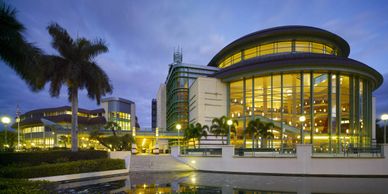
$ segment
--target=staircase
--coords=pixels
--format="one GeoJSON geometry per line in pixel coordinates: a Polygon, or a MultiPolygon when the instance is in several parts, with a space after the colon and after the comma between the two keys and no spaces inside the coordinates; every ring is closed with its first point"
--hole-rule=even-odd
{"type": "MultiPolygon", "coordinates": [[[[295,134],[299,134],[300,132],[300,128],[297,128],[284,123],[283,124],[283,128],[285,131],[286,132],[294,133],[295,134]]],[[[273,123],[275,127],[280,128],[281,128],[282,125],[280,121],[275,121],[269,118],[262,116],[254,116],[260,119],[262,121],[267,122],[271,122],[273,123]]],[[[307,132],[303,132],[306,133],[307,135],[307,132]]]]}
{"type": "Polygon", "coordinates": [[[131,156],[130,165],[130,172],[137,172],[142,171],[153,172],[157,172],[170,171],[168,172],[177,171],[190,171],[194,170],[193,168],[175,159],[170,155],[133,155],[131,156]]]}

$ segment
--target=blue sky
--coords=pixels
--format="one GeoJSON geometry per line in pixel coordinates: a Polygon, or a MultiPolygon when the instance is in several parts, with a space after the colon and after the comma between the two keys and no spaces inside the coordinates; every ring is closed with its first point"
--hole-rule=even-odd
{"type": "MultiPolygon", "coordinates": [[[[285,1],[257,1],[197,0],[153,1],[143,0],[139,1],[65,0],[12,0],[7,2],[18,10],[17,18],[26,26],[25,36],[29,41],[33,42],[47,53],[55,53],[50,44],[51,40],[46,28],[51,22],[56,22],[69,31],[72,37],[101,38],[107,42],[110,52],[97,56],[96,60],[107,73],[111,80],[115,90],[112,95],[132,100],[136,103],[139,120],[142,127],[149,127],[151,120],[151,99],[155,97],[159,84],[165,81],[174,48],[178,46],[183,47],[183,62],[206,65],[217,52],[232,41],[242,36],[255,31],[267,28],[284,25],[305,25],[319,27],[335,33],[344,38],[350,45],[351,49],[350,58],[358,60],[374,68],[388,78],[388,3],[381,1],[337,1],[317,0],[299,1],[295,0],[285,1]]],[[[14,116],[17,103],[23,113],[32,109],[69,105],[64,87],[59,98],[51,98],[46,89],[37,93],[31,92],[22,80],[10,68],[0,61],[0,115],[6,114],[14,116]]],[[[386,81],[374,94],[377,98],[377,113],[388,112],[388,85],[386,81]]],[[[86,97],[85,92],[80,92],[80,107],[91,109],[98,107],[95,102],[86,97]]]]}

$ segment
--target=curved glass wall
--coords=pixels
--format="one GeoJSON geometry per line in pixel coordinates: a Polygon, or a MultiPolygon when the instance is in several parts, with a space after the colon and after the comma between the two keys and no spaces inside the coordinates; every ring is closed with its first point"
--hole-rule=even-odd
{"type": "MultiPolygon", "coordinates": [[[[229,116],[239,121],[236,144],[239,146],[251,147],[252,143],[251,137],[244,137],[243,132],[250,121],[257,118],[265,122],[273,122],[275,126],[273,130],[274,137],[273,141],[269,141],[274,148],[284,149],[293,147],[298,143],[309,143],[313,144],[313,152],[322,152],[339,153],[347,146],[361,147],[369,145],[371,139],[369,130],[372,124],[364,121],[371,120],[371,99],[367,99],[371,91],[368,86],[367,81],[356,76],[351,76],[343,74],[335,74],[323,72],[297,72],[295,73],[286,73],[257,77],[246,77],[237,81],[230,82],[229,87],[229,116]],[[301,116],[305,117],[304,122],[300,121],[301,116]]],[[[255,147],[260,145],[255,143],[255,147]]]]}
{"type": "Polygon", "coordinates": [[[302,52],[315,53],[322,54],[337,55],[336,49],[326,44],[321,43],[317,42],[307,41],[301,41],[295,40],[293,41],[280,41],[263,44],[257,45],[232,54],[219,62],[218,65],[219,68],[225,68],[241,61],[261,56],[275,54],[279,53],[302,52]]]}

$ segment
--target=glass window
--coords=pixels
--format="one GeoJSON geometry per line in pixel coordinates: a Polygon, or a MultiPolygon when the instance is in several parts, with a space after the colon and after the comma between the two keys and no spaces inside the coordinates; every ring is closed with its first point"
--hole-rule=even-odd
{"type": "Polygon", "coordinates": [[[253,114],[253,109],[252,111],[253,106],[252,97],[252,83],[253,79],[246,79],[245,82],[245,101],[246,105],[245,116],[248,117],[252,116],[253,114]]]}
{"type": "Polygon", "coordinates": [[[272,119],[276,121],[280,121],[281,119],[281,75],[275,75],[273,76],[272,77],[273,81],[272,79],[273,86],[272,90],[273,94],[272,103],[272,119]]]}
{"type": "Polygon", "coordinates": [[[273,54],[274,52],[274,43],[270,43],[268,44],[260,45],[260,51],[259,56],[267,55],[269,54],[273,54]]]}
{"type": "Polygon", "coordinates": [[[271,76],[267,76],[263,77],[256,77],[254,80],[254,96],[255,94],[254,103],[254,111],[255,115],[260,116],[264,116],[268,118],[272,118],[271,113],[272,113],[271,109],[272,109],[271,105],[272,99],[271,101],[272,97],[271,91],[272,93],[271,80],[271,76]]]}
{"type": "Polygon", "coordinates": [[[243,106],[244,102],[243,95],[243,80],[239,80],[241,81],[231,82],[230,85],[230,116],[233,118],[238,118],[242,117],[243,111],[243,106]]]}
{"type": "Polygon", "coordinates": [[[288,42],[278,42],[277,45],[277,52],[280,53],[287,52],[291,52],[292,50],[292,42],[290,41],[286,41],[288,42]]]}
{"type": "Polygon", "coordinates": [[[332,92],[331,99],[331,145],[329,145],[329,150],[332,152],[336,152],[338,146],[337,133],[337,94],[337,82],[336,75],[331,75],[331,94],[332,92]],[[331,146],[331,151],[330,149],[331,146]]]}
{"type": "Polygon", "coordinates": [[[298,52],[310,52],[310,42],[304,41],[295,41],[295,51],[298,52]]]}
{"type": "Polygon", "coordinates": [[[257,48],[255,45],[255,47],[248,49],[247,48],[244,52],[244,59],[249,59],[257,56],[257,48]]]}
{"type": "Polygon", "coordinates": [[[304,141],[305,143],[309,143],[310,142],[311,126],[311,107],[312,105],[310,101],[311,99],[311,90],[310,92],[311,82],[310,73],[303,73],[303,115],[305,116],[305,120],[303,123],[304,137],[304,141]]]}
{"type": "Polygon", "coordinates": [[[237,53],[232,56],[233,60],[232,64],[233,64],[237,63],[241,61],[241,52],[239,52],[237,53]]]}
{"type": "Polygon", "coordinates": [[[315,73],[313,74],[314,80],[314,97],[313,101],[314,107],[313,106],[314,119],[313,134],[313,138],[314,152],[329,152],[329,141],[328,137],[329,132],[328,125],[328,108],[329,110],[328,103],[328,74],[315,73]]]}
{"type": "Polygon", "coordinates": [[[340,79],[339,83],[340,89],[340,110],[341,116],[340,129],[339,134],[340,132],[340,140],[339,138],[340,148],[346,147],[345,146],[349,143],[348,138],[350,137],[346,136],[350,133],[350,116],[349,112],[350,108],[350,97],[349,76],[340,75],[340,79]]]}
{"type": "Polygon", "coordinates": [[[320,43],[317,43],[313,42],[312,45],[312,53],[316,53],[323,54],[324,52],[324,45],[320,43]]]}

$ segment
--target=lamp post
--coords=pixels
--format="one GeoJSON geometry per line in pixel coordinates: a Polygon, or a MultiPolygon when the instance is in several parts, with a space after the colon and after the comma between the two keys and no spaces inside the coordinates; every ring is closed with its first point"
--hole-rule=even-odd
{"type": "Polygon", "coordinates": [[[11,121],[10,117],[6,116],[4,116],[1,118],[1,122],[5,125],[5,135],[4,137],[5,141],[4,148],[7,144],[8,146],[7,137],[7,131],[8,125],[11,121]]]}
{"type": "Polygon", "coordinates": [[[233,123],[233,122],[230,118],[227,122],[228,128],[228,134],[227,138],[228,136],[227,143],[229,145],[230,145],[231,133],[231,126],[233,123]]]}
{"type": "Polygon", "coordinates": [[[178,147],[180,147],[180,140],[179,140],[181,125],[180,124],[176,124],[176,128],[178,131],[178,147]]]}
{"type": "Polygon", "coordinates": [[[301,140],[301,144],[304,144],[304,132],[303,127],[305,126],[303,126],[306,119],[307,118],[303,115],[299,117],[299,121],[301,122],[301,127],[300,131],[301,135],[300,133],[301,140]]]}
{"type": "Polygon", "coordinates": [[[20,150],[20,144],[21,146],[20,141],[20,118],[18,114],[16,120],[16,121],[18,125],[17,134],[18,144],[17,145],[17,149],[20,150]]]}
{"type": "Polygon", "coordinates": [[[17,128],[18,126],[17,131],[17,140],[18,138],[17,150],[20,150],[21,143],[20,142],[20,117],[21,111],[20,113],[19,105],[17,105],[16,112],[16,116],[17,128]]]}
{"type": "Polygon", "coordinates": [[[384,114],[381,116],[381,120],[385,121],[384,122],[384,132],[383,143],[386,144],[387,143],[386,140],[386,125],[388,118],[388,114],[384,114]]]}

